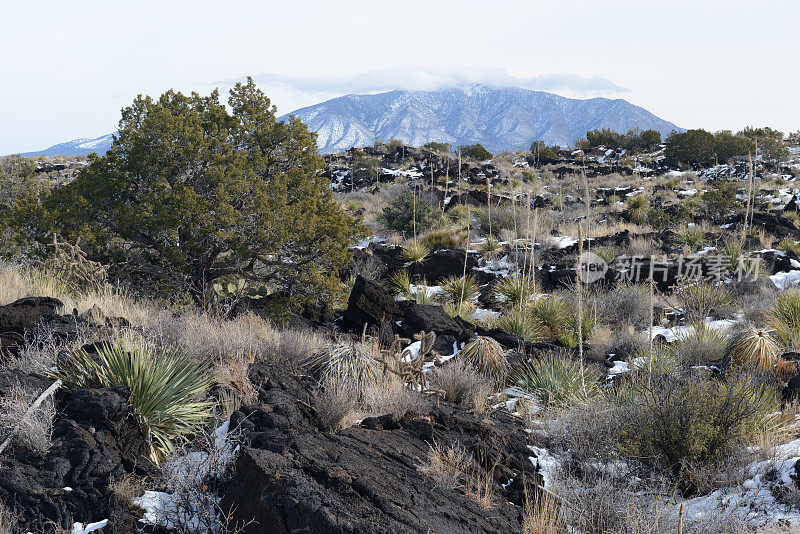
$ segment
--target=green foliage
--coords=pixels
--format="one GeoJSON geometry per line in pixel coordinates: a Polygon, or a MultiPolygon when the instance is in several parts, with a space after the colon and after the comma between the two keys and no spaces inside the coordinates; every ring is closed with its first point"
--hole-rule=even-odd
{"type": "Polygon", "coordinates": [[[428,255],[430,251],[423,243],[422,241],[411,241],[403,246],[402,257],[409,263],[418,263],[423,261],[428,255]]]}
{"type": "Polygon", "coordinates": [[[25,197],[37,195],[44,187],[42,180],[36,176],[36,167],[33,160],[15,155],[0,158],[0,214],[5,209],[9,208],[25,197]]]}
{"type": "MultiPolygon", "coordinates": [[[[556,163],[561,159],[559,155],[559,146],[548,147],[543,141],[534,140],[531,145],[530,151],[537,164],[542,163],[556,163]]],[[[532,179],[536,177],[534,173],[528,178],[532,179]]]]}
{"type": "Polygon", "coordinates": [[[706,241],[706,237],[705,233],[695,226],[686,227],[680,235],[680,241],[693,251],[697,251],[705,245],[706,241]]]}
{"type": "Polygon", "coordinates": [[[665,153],[666,157],[685,164],[706,166],[712,163],[715,155],[715,140],[713,134],[701,129],[695,129],[684,132],[673,132],[666,140],[666,149],[665,153]]]}
{"type": "Polygon", "coordinates": [[[768,319],[770,327],[774,330],[773,334],[783,347],[790,350],[796,350],[800,349],[800,289],[793,288],[779,294],[769,311],[768,319]]]}
{"type": "Polygon", "coordinates": [[[391,274],[388,279],[389,289],[395,293],[406,295],[410,294],[411,282],[411,277],[408,271],[404,270],[399,270],[391,274]]]}
{"type": "Polygon", "coordinates": [[[482,161],[488,160],[492,158],[492,154],[487,150],[480,144],[475,144],[471,145],[463,145],[459,147],[459,150],[462,154],[462,156],[482,161]]]}
{"type": "Polygon", "coordinates": [[[768,127],[762,127],[756,128],[749,126],[736,134],[746,138],[758,147],[758,153],[767,162],[774,165],[786,161],[789,156],[789,152],[783,137],[783,133],[768,127]]]}
{"type": "Polygon", "coordinates": [[[441,285],[443,291],[448,302],[457,303],[467,301],[473,301],[477,299],[480,293],[480,289],[475,279],[470,275],[463,277],[451,276],[445,279],[441,285]]]}
{"type": "Polygon", "coordinates": [[[625,418],[619,441],[619,450],[624,456],[657,472],[671,477],[682,491],[689,493],[696,491],[698,482],[695,476],[701,469],[723,462],[745,448],[766,425],[774,419],[774,413],[780,411],[780,402],[775,390],[764,382],[743,372],[723,380],[703,378],[687,373],[655,373],[651,375],[636,374],[626,388],[629,401],[625,408],[625,418]]]}
{"type": "Polygon", "coordinates": [[[738,202],[736,198],[737,186],[735,182],[729,180],[719,179],[713,181],[712,185],[710,190],[702,194],[701,200],[706,216],[714,221],[722,221],[726,216],[731,215],[738,206],[738,202]]]}
{"type": "Polygon", "coordinates": [[[787,237],[780,241],[776,248],[786,253],[792,253],[796,255],[800,256],[800,242],[799,242],[787,237]]]}
{"type": "Polygon", "coordinates": [[[691,365],[707,365],[722,358],[726,352],[729,340],[726,335],[716,329],[706,326],[706,322],[697,322],[686,331],[680,333],[675,341],[665,348],[669,355],[674,361],[687,363],[691,365]]]}
{"type": "Polygon", "coordinates": [[[602,146],[616,150],[622,148],[634,152],[638,152],[654,150],[661,142],[661,134],[656,130],[649,129],[644,131],[637,129],[629,130],[625,135],[606,128],[592,130],[586,133],[586,139],[580,144],[585,148],[595,148],[602,146]]]}
{"type": "Polygon", "coordinates": [[[177,443],[197,433],[210,418],[212,403],[204,400],[205,393],[212,384],[211,376],[206,366],[189,356],[173,351],[162,351],[141,345],[128,349],[119,342],[101,344],[97,355],[91,355],[82,349],[74,352],[66,359],[59,363],[59,369],[52,374],[63,380],[66,387],[71,389],[127,386],[131,393],[130,401],[137,418],[150,435],[153,459],[158,462],[174,451],[177,443]]]}
{"type": "Polygon", "coordinates": [[[495,283],[494,290],[495,295],[504,299],[504,306],[510,308],[517,307],[528,304],[533,296],[535,287],[535,283],[533,277],[529,276],[521,276],[516,274],[514,275],[506,276],[495,283]]]}
{"type": "Polygon", "coordinates": [[[439,153],[442,154],[446,154],[450,153],[450,145],[446,143],[443,143],[432,141],[423,145],[424,147],[439,153]]]}
{"type": "Polygon", "coordinates": [[[360,181],[369,182],[375,181],[379,171],[379,163],[376,157],[367,155],[360,149],[354,149],[350,165],[350,177],[355,183],[360,181]]]}
{"type": "Polygon", "coordinates": [[[28,223],[38,227],[41,240],[53,230],[72,243],[78,238],[91,256],[118,267],[111,272],[137,288],[160,294],[189,294],[199,303],[210,283],[223,276],[234,274],[275,287],[303,287],[324,296],[339,284],[334,273],[348,260],[351,240],[363,233],[362,226],[346,214],[332,196],[329,181],[320,174],[325,162],[316,152],[315,134],[294,117],[280,123],[268,98],[249,80],[232,88],[226,109],[216,90],[207,96],[169,91],[157,99],[141,96],[123,110],[118,134],[105,156],[94,157],[73,183],[56,190],[42,203],[48,216],[28,223]]]}
{"type": "Polygon", "coordinates": [[[530,313],[527,309],[520,309],[516,308],[507,310],[494,320],[492,326],[500,328],[512,334],[534,343],[543,341],[545,331],[541,321],[530,313]]]}
{"type": "Polygon", "coordinates": [[[533,395],[545,406],[567,406],[584,403],[591,398],[600,394],[599,380],[597,374],[589,368],[585,367],[579,362],[571,359],[568,355],[556,352],[551,352],[536,360],[523,364],[511,375],[511,383],[518,388],[533,395]]]}
{"type": "Polygon", "coordinates": [[[404,191],[388,206],[384,207],[383,211],[379,218],[388,228],[403,232],[408,235],[412,234],[415,229],[418,234],[424,232],[432,227],[438,218],[439,212],[431,198],[427,195],[419,195],[415,197],[413,191],[404,191]]]}

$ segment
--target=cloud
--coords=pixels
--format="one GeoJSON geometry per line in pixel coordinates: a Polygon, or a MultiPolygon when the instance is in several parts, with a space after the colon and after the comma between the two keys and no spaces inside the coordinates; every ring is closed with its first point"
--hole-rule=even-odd
{"type": "MultiPolygon", "coordinates": [[[[516,77],[499,68],[449,67],[403,67],[372,70],[362,73],[346,75],[305,77],[266,73],[254,76],[254,80],[268,93],[284,112],[346,94],[356,93],[360,94],[381,92],[399,89],[408,90],[433,90],[445,88],[463,88],[477,83],[499,87],[515,87],[552,92],[571,97],[614,96],[629,92],[629,90],[599,76],[586,77],[566,72],[543,74],[531,77],[516,77]]],[[[233,81],[226,81],[221,85],[231,85],[233,81]]]]}

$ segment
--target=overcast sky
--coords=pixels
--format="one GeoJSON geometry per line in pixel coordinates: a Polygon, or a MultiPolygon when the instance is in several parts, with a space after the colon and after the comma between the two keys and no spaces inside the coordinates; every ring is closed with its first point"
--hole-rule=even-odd
{"type": "Polygon", "coordinates": [[[361,1],[172,1],[103,2],[86,0],[1,2],[0,15],[0,154],[38,149],[73,138],[98,136],[115,130],[120,110],[139,93],[156,95],[169,88],[206,91],[250,74],[257,78],[282,113],[341,94],[400,88],[421,89],[476,82],[526,86],[576,97],[604,96],[625,99],[683,127],[718,130],[765,124],[787,131],[800,130],[800,2],[793,0],[674,0],[659,3],[643,0],[501,1],[436,0],[392,2],[361,1]]]}

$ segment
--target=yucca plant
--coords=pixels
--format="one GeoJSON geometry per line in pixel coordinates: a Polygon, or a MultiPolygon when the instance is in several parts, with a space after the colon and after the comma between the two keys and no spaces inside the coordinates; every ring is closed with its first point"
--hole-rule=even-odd
{"type": "Polygon", "coordinates": [[[465,301],[460,303],[456,302],[446,302],[443,307],[445,312],[452,317],[459,317],[470,323],[475,323],[477,319],[477,307],[472,301],[465,301]]]}
{"type": "Polygon", "coordinates": [[[408,271],[404,270],[399,270],[391,274],[388,278],[389,289],[395,294],[399,294],[406,297],[411,293],[411,277],[408,271]]]}
{"type": "Polygon", "coordinates": [[[705,245],[706,237],[705,233],[696,227],[692,226],[685,229],[680,236],[680,241],[693,251],[696,251],[705,245]]]}
{"type": "Polygon", "coordinates": [[[769,311],[769,324],[773,331],[773,335],[784,348],[792,350],[800,349],[800,289],[796,288],[792,288],[778,296],[769,311]]]}
{"type": "Polygon", "coordinates": [[[566,301],[559,297],[554,295],[542,295],[534,300],[530,307],[530,313],[539,320],[546,330],[548,339],[557,339],[565,329],[570,318],[571,313],[569,305],[566,301]]]}
{"type": "Polygon", "coordinates": [[[639,194],[628,198],[627,197],[626,203],[628,211],[632,220],[637,221],[643,220],[647,211],[649,204],[648,198],[643,195],[639,194]]]}
{"type": "Polygon", "coordinates": [[[178,442],[184,441],[201,430],[204,424],[210,419],[213,403],[205,399],[205,395],[213,382],[208,367],[190,356],[173,350],[161,350],[141,344],[128,347],[119,342],[101,343],[97,355],[91,355],[82,349],[72,352],[52,374],[63,381],[66,387],[72,389],[124,386],[130,389],[130,402],[135,414],[148,433],[151,443],[151,456],[154,461],[159,462],[174,451],[178,442]]]}
{"type": "Polygon", "coordinates": [[[418,241],[413,241],[403,246],[402,257],[409,263],[418,263],[423,261],[428,255],[430,251],[424,244],[418,241]]]}
{"type": "Polygon", "coordinates": [[[499,240],[493,237],[494,236],[489,236],[481,246],[481,250],[487,255],[491,256],[496,254],[502,250],[502,246],[499,240]]]}
{"type": "Polygon", "coordinates": [[[479,369],[485,372],[496,374],[502,374],[507,367],[507,363],[502,346],[492,338],[484,336],[478,336],[461,349],[460,355],[469,360],[479,369]]]}
{"type": "Polygon", "coordinates": [[[778,356],[778,346],[770,335],[771,330],[760,330],[750,326],[745,329],[736,333],[731,338],[728,353],[734,362],[751,365],[764,370],[773,370],[778,356]]]}
{"type": "Polygon", "coordinates": [[[464,277],[451,276],[445,279],[441,285],[446,301],[457,303],[465,301],[473,301],[477,299],[480,293],[480,289],[476,281],[470,274],[464,277]]]}
{"type": "Polygon", "coordinates": [[[312,372],[318,375],[321,380],[337,380],[353,384],[357,392],[362,392],[370,385],[376,383],[379,377],[379,370],[378,363],[373,356],[370,348],[360,343],[336,345],[317,352],[305,362],[305,366],[312,372]]]}
{"type": "Polygon", "coordinates": [[[498,318],[493,321],[493,325],[530,342],[540,342],[544,340],[544,335],[545,329],[540,320],[531,314],[525,309],[511,309],[502,313],[498,318]]]}
{"type": "Polygon", "coordinates": [[[583,341],[585,342],[590,338],[595,325],[594,316],[589,309],[583,313],[582,321],[578,324],[576,312],[570,310],[570,314],[565,322],[563,327],[557,334],[556,339],[561,342],[563,346],[571,348],[577,347],[579,342],[578,337],[578,328],[580,325],[580,329],[583,341]]]}
{"type": "Polygon", "coordinates": [[[525,363],[512,374],[511,381],[516,387],[535,396],[544,406],[567,406],[581,403],[600,393],[600,388],[597,375],[579,362],[573,360],[566,355],[556,352],[552,352],[537,360],[525,363]]]}
{"type": "Polygon", "coordinates": [[[495,296],[499,297],[504,300],[507,307],[516,307],[520,305],[527,305],[534,294],[535,285],[533,277],[527,277],[514,274],[503,278],[496,283],[494,287],[495,296]]]}
{"type": "Polygon", "coordinates": [[[800,244],[799,242],[787,237],[780,241],[776,248],[781,251],[787,253],[791,253],[795,255],[800,256],[800,244]]]}
{"type": "Polygon", "coordinates": [[[594,253],[602,259],[608,264],[611,265],[616,257],[616,253],[613,249],[606,247],[602,247],[591,250],[594,253]]]}

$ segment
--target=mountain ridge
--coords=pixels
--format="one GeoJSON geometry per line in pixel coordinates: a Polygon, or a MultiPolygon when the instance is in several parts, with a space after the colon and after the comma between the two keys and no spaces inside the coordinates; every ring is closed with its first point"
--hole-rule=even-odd
{"type": "Polygon", "coordinates": [[[431,141],[446,142],[452,145],[480,143],[493,152],[528,149],[532,140],[541,140],[551,145],[571,146],[588,131],[603,127],[624,133],[633,128],[656,129],[664,136],[683,129],[623,99],[610,99],[599,97],[588,99],[573,99],[546,92],[517,88],[497,88],[484,85],[475,85],[470,87],[420,91],[397,90],[367,95],[353,94],[335,98],[296,110],[281,117],[297,116],[318,133],[318,144],[321,152],[336,152],[356,146],[370,145],[379,139],[398,138],[411,145],[419,146],[431,141]]]}

